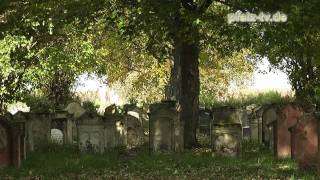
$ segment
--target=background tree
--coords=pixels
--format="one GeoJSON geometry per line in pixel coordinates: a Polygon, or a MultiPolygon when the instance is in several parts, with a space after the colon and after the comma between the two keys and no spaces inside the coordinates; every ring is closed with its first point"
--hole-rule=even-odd
{"type": "Polygon", "coordinates": [[[261,30],[260,45],[256,45],[257,53],[263,57],[267,57],[274,66],[283,70],[287,73],[292,86],[295,91],[296,97],[300,100],[309,103],[317,103],[315,96],[316,90],[320,85],[319,73],[320,73],[319,59],[320,39],[319,22],[320,18],[319,13],[319,1],[296,1],[290,4],[284,3],[280,3],[275,6],[276,8],[284,10],[288,17],[288,23],[275,23],[258,26],[261,30]]]}
{"type": "Polygon", "coordinates": [[[8,103],[21,99],[23,93],[28,92],[28,85],[30,85],[29,77],[30,75],[30,69],[32,69],[36,63],[35,58],[35,54],[33,50],[33,43],[32,39],[28,39],[23,36],[14,36],[7,34],[4,38],[0,40],[0,65],[1,69],[0,74],[0,114],[4,112],[8,103]]]}

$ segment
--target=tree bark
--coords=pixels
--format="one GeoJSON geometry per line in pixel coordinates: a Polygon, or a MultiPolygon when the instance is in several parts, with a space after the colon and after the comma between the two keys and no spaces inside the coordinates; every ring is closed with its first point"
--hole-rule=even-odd
{"type": "Polygon", "coordinates": [[[167,99],[175,100],[177,102],[179,113],[179,119],[184,125],[184,148],[188,149],[193,147],[197,145],[196,132],[197,125],[199,117],[199,93],[200,89],[199,70],[198,68],[199,64],[198,60],[199,56],[199,47],[198,32],[199,31],[195,30],[188,34],[189,37],[183,38],[176,36],[174,39],[174,65],[171,73],[171,77],[169,90],[167,95],[167,99]],[[193,36],[193,40],[186,40],[193,36]]]}

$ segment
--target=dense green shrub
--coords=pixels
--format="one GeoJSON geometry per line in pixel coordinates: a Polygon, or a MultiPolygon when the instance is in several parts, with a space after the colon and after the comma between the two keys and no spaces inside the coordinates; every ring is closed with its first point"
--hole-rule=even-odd
{"type": "Polygon", "coordinates": [[[26,97],[25,95],[24,101],[30,108],[30,112],[41,113],[46,113],[53,112],[55,108],[54,103],[47,98],[48,97],[43,96],[39,96],[27,95],[26,97]]]}
{"type": "Polygon", "coordinates": [[[86,101],[82,103],[82,107],[86,110],[92,112],[97,112],[97,110],[99,107],[99,105],[97,105],[93,102],[89,101],[86,101]]]}

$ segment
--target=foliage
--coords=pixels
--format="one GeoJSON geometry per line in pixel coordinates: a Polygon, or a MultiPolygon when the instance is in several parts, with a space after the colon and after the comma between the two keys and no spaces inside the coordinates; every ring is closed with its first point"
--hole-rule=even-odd
{"type": "Polygon", "coordinates": [[[99,107],[99,105],[97,105],[93,102],[89,101],[84,101],[86,102],[82,102],[82,107],[86,110],[92,112],[97,112],[97,110],[99,107]]]}
{"type": "Polygon", "coordinates": [[[200,72],[200,78],[201,82],[200,87],[200,104],[207,104],[214,99],[222,99],[227,97],[227,93],[231,85],[231,84],[241,87],[243,86],[251,79],[253,71],[254,65],[248,58],[249,53],[248,51],[234,52],[230,57],[223,58],[212,55],[206,54],[200,55],[200,66],[199,64],[200,72]]]}
{"type": "Polygon", "coordinates": [[[46,148],[31,152],[26,160],[22,162],[22,166],[19,170],[11,168],[0,170],[1,178],[7,179],[11,178],[18,179],[24,178],[31,179],[106,179],[193,179],[206,179],[210,178],[223,179],[290,179],[316,179],[316,172],[312,170],[304,171],[299,170],[293,160],[287,159],[275,159],[272,155],[263,153],[256,156],[234,158],[217,156],[212,157],[211,153],[197,150],[193,151],[189,151],[179,154],[150,154],[146,147],[136,150],[113,149],[103,154],[83,154],[73,147],[55,146],[49,146],[46,148]]]}
{"type": "Polygon", "coordinates": [[[320,61],[319,57],[320,24],[318,23],[320,18],[319,13],[319,1],[310,0],[312,1],[293,1],[289,3],[278,3],[276,7],[283,10],[289,18],[287,23],[274,23],[270,25],[260,25],[262,35],[255,48],[261,57],[268,57],[271,63],[275,66],[285,71],[289,75],[289,79],[298,99],[310,103],[315,103],[314,98],[316,88],[318,88],[320,83],[319,77],[320,69],[319,63],[320,61]]]}
{"type": "Polygon", "coordinates": [[[31,95],[27,95],[25,96],[24,96],[23,100],[30,108],[30,112],[41,113],[49,113],[54,111],[55,110],[55,106],[53,102],[48,99],[48,98],[44,96],[31,95]]]}
{"type": "Polygon", "coordinates": [[[76,78],[80,75],[86,72],[91,72],[95,71],[97,64],[95,57],[95,53],[92,41],[91,41],[90,37],[77,35],[80,33],[77,29],[77,25],[75,22],[74,24],[66,25],[63,32],[67,35],[68,39],[53,43],[48,45],[40,50],[40,58],[39,56],[40,63],[34,73],[34,77],[33,81],[35,86],[41,90],[50,100],[54,101],[56,105],[60,104],[65,105],[68,100],[72,99],[73,94],[71,92],[76,82],[76,78]]]}
{"type": "Polygon", "coordinates": [[[33,50],[34,43],[32,39],[28,39],[27,37],[23,36],[16,36],[8,34],[2,39],[0,39],[0,65],[1,69],[0,74],[0,113],[4,108],[5,104],[10,103],[14,101],[20,100],[22,94],[27,92],[29,83],[28,77],[29,73],[29,69],[33,67],[35,63],[36,63],[34,59],[35,53],[33,50]]]}
{"type": "Polygon", "coordinates": [[[281,104],[294,101],[294,98],[287,96],[284,97],[279,93],[275,91],[271,91],[269,92],[264,93],[252,94],[244,95],[236,97],[230,97],[225,100],[220,101],[218,100],[212,99],[211,102],[207,103],[206,106],[210,106],[217,107],[226,106],[239,107],[243,107],[254,104],[257,105],[264,105],[277,103],[275,104],[281,104]]]}

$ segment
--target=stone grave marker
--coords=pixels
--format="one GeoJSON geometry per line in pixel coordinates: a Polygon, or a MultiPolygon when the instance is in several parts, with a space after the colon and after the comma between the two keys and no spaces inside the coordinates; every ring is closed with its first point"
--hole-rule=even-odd
{"type": "Polygon", "coordinates": [[[301,116],[296,124],[290,128],[291,138],[291,146],[292,158],[298,161],[300,167],[302,168],[306,168],[317,164],[318,142],[318,120],[314,114],[315,113],[306,113],[302,116],[301,116]]]}
{"type": "Polygon", "coordinates": [[[230,156],[237,156],[239,153],[240,149],[240,145],[242,138],[242,134],[241,119],[243,115],[244,111],[243,110],[230,107],[223,107],[219,108],[216,108],[212,109],[212,111],[214,118],[212,125],[212,135],[211,133],[212,141],[211,139],[213,152],[216,154],[230,156]]]}
{"type": "Polygon", "coordinates": [[[293,127],[298,121],[299,118],[303,116],[304,111],[303,111],[302,107],[296,104],[291,103],[281,107],[277,113],[277,120],[273,121],[266,125],[273,131],[271,131],[269,139],[271,139],[273,142],[269,144],[274,146],[271,148],[276,156],[279,157],[285,158],[286,157],[291,157],[291,151],[292,153],[291,144],[291,134],[289,130],[289,128],[293,127]]]}
{"type": "Polygon", "coordinates": [[[183,139],[184,135],[183,134],[183,123],[178,121],[178,113],[176,109],[176,105],[174,101],[163,101],[163,102],[155,104],[150,105],[150,111],[149,115],[150,125],[149,123],[150,129],[149,141],[150,149],[154,152],[179,152],[183,151],[184,142],[183,139]]]}
{"type": "Polygon", "coordinates": [[[82,116],[78,118],[77,122],[78,136],[78,145],[81,151],[86,152],[93,152],[102,153],[106,150],[105,149],[114,147],[117,145],[116,142],[115,138],[116,138],[115,134],[116,134],[115,124],[114,120],[109,117],[105,117],[100,115],[95,112],[87,112],[82,115],[82,116]]]}
{"type": "Polygon", "coordinates": [[[21,119],[16,118],[15,120],[12,116],[7,117],[3,116],[0,116],[0,168],[5,167],[12,165],[17,168],[21,166],[21,161],[26,158],[25,145],[25,120],[21,119]]]}
{"type": "Polygon", "coordinates": [[[200,108],[199,113],[199,122],[198,124],[199,132],[206,135],[210,135],[210,128],[211,124],[212,116],[210,109],[204,108],[200,108]]]}

